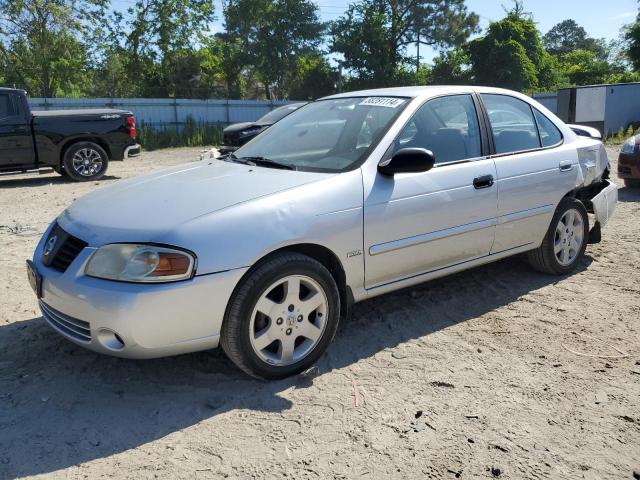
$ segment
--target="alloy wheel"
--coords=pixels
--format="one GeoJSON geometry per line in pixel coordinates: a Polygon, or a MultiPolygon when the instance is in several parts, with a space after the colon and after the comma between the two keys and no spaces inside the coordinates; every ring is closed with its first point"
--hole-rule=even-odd
{"type": "Polygon", "coordinates": [[[554,252],[559,263],[565,267],[573,263],[580,253],[584,240],[584,223],[581,215],[576,209],[568,209],[562,216],[559,221],[556,228],[554,243],[554,252]]]}
{"type": "Polygon", "coordinates": [[[103,166],[103,161],[99,152],[91,148],[80,148],[74,155],[72,161],[74,170],[80,175],[84,177],[91,177],[100,172],[103,166]]]}
{"type": "Polygon", "coordinates": [[[250,322],[250,341],[254,352],[262,361],[275,366],[286,366],[298,362],[311,353],[322,337],[327,323],[328,305],[327,296],[318,282],[306,275],[290,275],[276,281],[264,290],[254,308],[250,322]]]}

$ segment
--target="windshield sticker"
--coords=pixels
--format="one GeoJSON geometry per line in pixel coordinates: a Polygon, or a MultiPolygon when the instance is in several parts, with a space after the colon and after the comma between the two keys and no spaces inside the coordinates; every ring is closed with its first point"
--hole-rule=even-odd
{"type": "Polygon", "coordinates": [[[363,105],[383,107],[392,108],[396,108],[404,103],[405,101],[404,99],[391,97],[368,97],[358,105],[363,105]]]}

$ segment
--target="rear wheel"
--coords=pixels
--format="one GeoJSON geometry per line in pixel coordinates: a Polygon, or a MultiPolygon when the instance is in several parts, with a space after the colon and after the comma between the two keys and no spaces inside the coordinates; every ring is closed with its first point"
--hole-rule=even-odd
{"type": "Polygon", "coordinates": [[[80,142],[70,146],[64,154],[63,163],[65,173],[71,178],[76,181],[90,181],[99,179],[106,173],[108,165],[108,156],[102,147],[92,142],[80,142]]]}
{"type": "Polygon", "coordinates": [[[221,345],[228,357],[240,368],[252,376],[265,379],[283,378],[309,368],[324,352],[335,334],[340,314],[340,305],[338,288],[330,272],[321,264],[312,258],[296,253],[283,253],[273,257],[260,265],[246,277],[234,293],[227,311],[221,333],[221,345]]]}
{"type": "Polygon", "coordinates": [[[587,210],[581,202],[572,198],[565,198],[560,203],[555,213],[550,226],[540,247],[528,253],[528,259],[533,268],[544,273],[559,275],[569,273],[575,269],[586,248],[589,231],[587,210]]]}

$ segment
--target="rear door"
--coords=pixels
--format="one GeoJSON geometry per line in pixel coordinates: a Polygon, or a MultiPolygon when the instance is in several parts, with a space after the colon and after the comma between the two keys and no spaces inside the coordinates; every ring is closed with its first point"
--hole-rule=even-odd
{"type": "Polygon", "coordinates": [[[542,241],[557,205],[563,196],[574,188],[578,161],[575,148],[564,144],[562,134],[552,121],[528,103],[518,98],[503,94],[480,94],[489,121],[495,152],[494,158],[497,174],[498,206],[496,235],[491,254],[529,245],[533,248],[542,241]]]}
{"type": "Polygon", "coordinates": [[[23,167],[33,166],[35,162],[35,154],[29,122],[21,97],[9,91],[0,91],[0,168],[23,167]]]}
{"type": "Polygon", "coordinates": [[[496,217],[497,191],[493,181],[496,175],[494,163],[488,156],[473,96],[468,94],[439,97],[429,100],[419,108],[403,129],[385,156],[390,156],[399,149],[412,147],[429,149],[435,154],[436,164],[429,172],[402,174],[391,177],[377,173],[369,192],[365,191],[364,214],[365,265],[366,289],[373,288],[488,255],[494,239],[496,217]]]}

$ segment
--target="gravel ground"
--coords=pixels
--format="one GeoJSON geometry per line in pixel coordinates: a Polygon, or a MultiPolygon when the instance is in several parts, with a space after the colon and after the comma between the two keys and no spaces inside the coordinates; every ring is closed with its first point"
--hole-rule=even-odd
{"type": "Polygon", "coordinates": [[[622,188],[616,214],[603,233],[603,243],[590,246],[576,274],[557,278],[535,273],[517,257],[357,304],[353,317],[341,325],[333,345],[319,363],[319,375],[269,383],[255,381],[238,372],[219,350],[148,361],[123,360],[91,353],[68,342],[45,326],[25,276],[24,260],[31,256],[40,234],[62,209],[81,194],[113,181],[196,159],[200,149],[176,149],[147,153],[123,163],[113,163],[105,180],[87,184],[71,183],[54,174],[0,178],[0,418],[0,477],[95,478],[293,478],[297,479],[408,478],[632,478],[640,468],[640,191],[622,188]]]}

